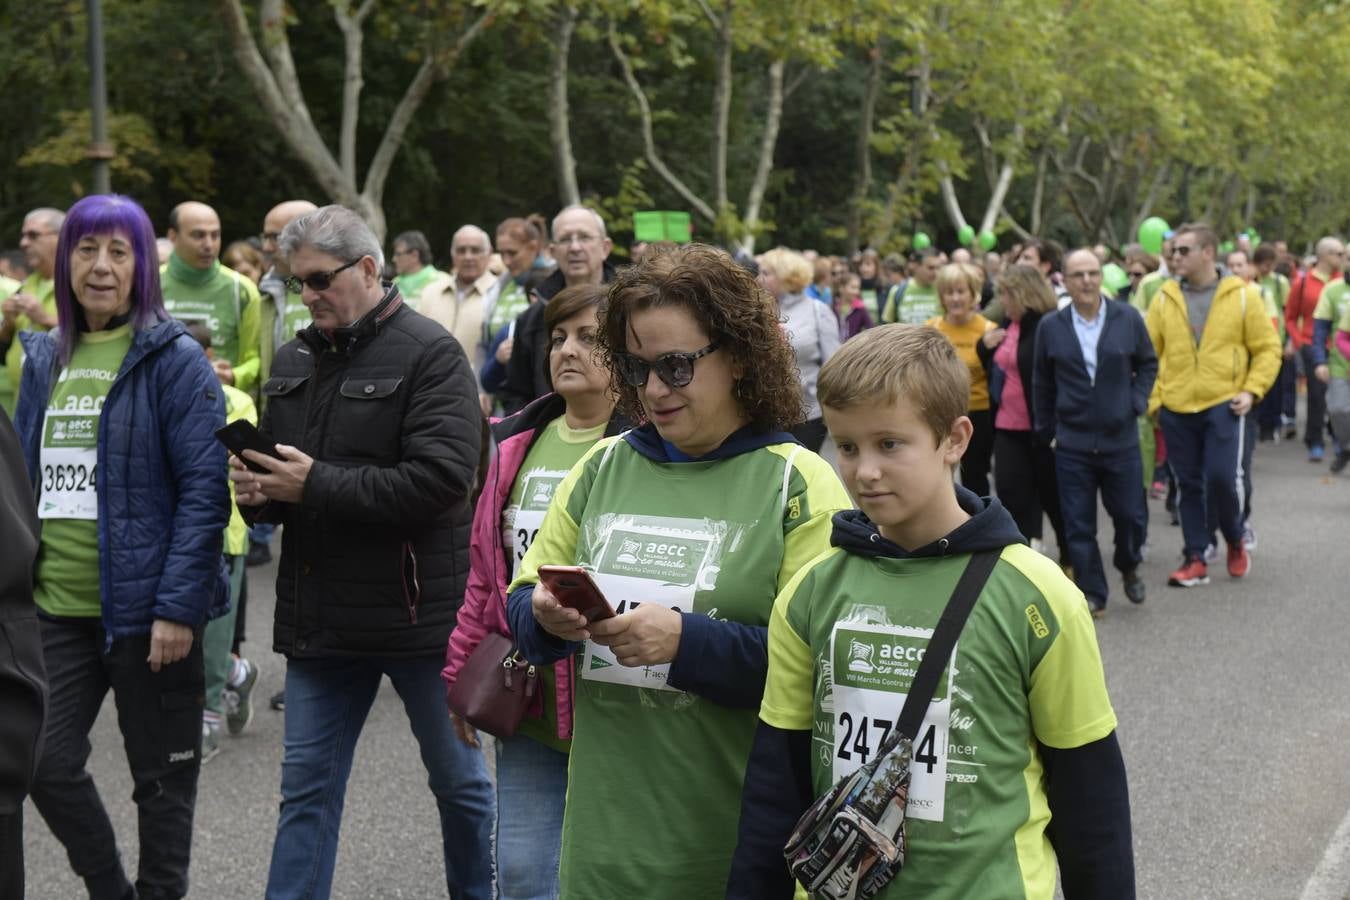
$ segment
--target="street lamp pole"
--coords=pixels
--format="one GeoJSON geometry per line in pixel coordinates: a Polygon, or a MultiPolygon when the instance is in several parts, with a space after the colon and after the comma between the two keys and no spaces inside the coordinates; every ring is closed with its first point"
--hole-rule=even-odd
{"type": "Polygon", "coordinates": [[[94,164],[94,193],[107,193],[111,192],[110,175],[110,161],[113,156],[113,149],[107,138],[107,100],[101,0],[86,0],[88,24],[88,60],[90,69],[92,142],[86,155],[94,164]]]}

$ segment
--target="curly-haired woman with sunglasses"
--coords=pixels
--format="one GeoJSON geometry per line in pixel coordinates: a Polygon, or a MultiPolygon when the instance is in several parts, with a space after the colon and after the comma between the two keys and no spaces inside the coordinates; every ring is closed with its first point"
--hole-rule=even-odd
{"type": "Polygon", "coordinates": [[[561,897],[598,898],[721,896],[736,841],[740,791],[767,668],[767,626],[775,595],[809,559],[828,548],[831,514],[850,504],[830,466],[782,430],[803,419],[793,351],[780,330],[774,301],[723,251],[695,245],[657,251],[613,281],[599,335],[600,352],[614,373],[620,408],[643,425],[617,438],[601,441],[565,478],[512,586],[507,614],[521,651],[538,664],[574,655],[577,685],[560,873],[561,897]],[[593,622],[562,606],[537,578],[545,563],[586,566],[618,615],[593,622]]]}

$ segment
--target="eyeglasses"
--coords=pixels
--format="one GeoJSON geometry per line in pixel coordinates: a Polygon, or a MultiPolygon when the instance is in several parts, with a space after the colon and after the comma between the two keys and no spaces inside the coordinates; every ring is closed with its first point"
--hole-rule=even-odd
{"type": "Polygon", "coordinates": [[[1065,278],[1068,280],[1078,279],[1089,280],[1096,280],[1102,278],[1102,273],[1099,269],[1098,271],[1089,271],[1065,273],[1065,278]]]}
{"type": "Polygon", "coordinates": [[[43,237],[56,234],[54,231],[47,231],[25,230],[20,233],[21,239],[27,239],[31,241],[35,241],[43,237]]]}
{"type": "Polygon", "coordinates": [[[648,383],[650,372],[655,371],[661,381],[671,388],[684,388],[693,381],[695,361],[720,349],[715,342],[697,351],[667,353],[650,362],[628,353],[619,352],[613,355],[614,363],[620,377],[630,386],[641,387],[648,383]]]}
{"type": "Polygon", "coordinates": [[[1142,271],[1128,271],[1127,276],[1132,279],[1137,278],[1142,278],[1146,273],[1142,271]]]}
{"type": "Polygon", "coordinates": [[[260,241],[264,243],[276,243],[279,239],[281,232],[264,232],[259,235],[260,241]]]}
{"type": "Polygon", "coordinates": [[[365,257],[360,257],[336,269],[326,272],[317,273],[303,277],[293,275],[287,278],[284,283],[289,292],[299,294],[304,286],[316,292],[320,292],[329,288],[334,278],[342,272],[354,266],[365,257]]]}
{"type": "Polygon", "coordinates": [[[574,243],[583,246],[588,246],[600,240],[599,236],[592,234],[584,233],[576,234],[562,235],[555,238],[553,242],[557,246],[569,246],[574,243]]]}
{"type": "Polygon", "coordinates": [[[1175,246],[1171,249],[1170,254],[1172,256],[1177,256],[1186,257],[1196,248],[1189,246],[1179,245],[1181,246],[1175,246]]]}

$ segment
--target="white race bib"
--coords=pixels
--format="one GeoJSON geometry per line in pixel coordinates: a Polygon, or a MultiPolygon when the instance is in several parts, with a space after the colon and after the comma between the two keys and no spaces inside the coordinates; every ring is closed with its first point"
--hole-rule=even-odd
{"type": "Polygon", "coordinates": [[[548,470],[536,469],[521,474],[522,484],[521,503],[519,507],[511,507],[504,517],[504,541],[512,548],[511,561],[511,576],[508,583],[513,582],[519,571],[521,563],[539,531],[556,490],[568,473],[566,470],[548,470]]]}
{"type": "MultiPolygon", "coordinates": [[[[593,576],[598,586],[619,615],[644,603],[655,603],[680,612],[693,612],[697,590],[714,588],[717,573],[713,549],[718,538],[706,528],[705,520],[672,519],[656,525],[651,517],[643,517],[643,524],[619,521],[609,531],[596,559],[593,576]]],[[[678,692],[668,685],[669,664],[639,667],[621,666],[609,648],[587,640],[582,663],[582,677],[589,680],[678,692]]]]}
{"type": "Polygon", "coordinates": [[[40,457],[40,490],[39,517],[43,519],[65,519],[96,520],[98,516],[98,502],[96,485],[98,414],[87,412],[65,412],[49,411],[45,420],[40,457]]]}
{"type": "MultiPolygon", "coordinates": [[[[933,632],[929,629],[857,623],[838,623],[831,639],[833,739],[832,771],[835,781],[851,774],[873,758],[897,721],[933,632]]],[[[907,817],[940,822],[943,818],[947,772],[948,732],[951,704],[950,683],[953,666],[949,662],[915,738],[907,817]]]]}

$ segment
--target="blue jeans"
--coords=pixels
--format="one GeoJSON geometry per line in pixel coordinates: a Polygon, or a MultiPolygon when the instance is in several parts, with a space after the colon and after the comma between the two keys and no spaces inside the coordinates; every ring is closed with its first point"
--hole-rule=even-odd
{"type": "Polygon", "coordinates": [[[1225,401],[1199,413],[1179,414],[1164,408],[1160,414],[1160,422],[1167,445],[1168,459],[1176,480],[1178,493],[1177,506],[1183,533],[1185,556],[1202,560],[1209,541],[1211,519],[1229,544],[1240,545],[1243,537],[1242,505],[1245,491],[1243,461],[1247,431],[1244,418],[1234,415],[1225,401]]]}
{"type": "Polygon", "coordinates": [[[496,741],[498,819],[496,837],[498,892],[499,900],[554,900],[559,894],[559,868],[562,825],[568,773],[568,755],[525,736],[517,736],[496,741]]]}
{"type": "Polygon", "coordinates": [[[1059,447],[1055,451],[1056,469],[1068,556],[1072,564],[1075,581],[1084,594],[1105,604],[1109,591],[1097,538],[1097,492],[1114,525],[1114,567],[1123,573],[1133,570],[1139,565],[1147,524],[1145,495],[1142,486],[1142,461],[1137,447],[1113,453],[1096,454],[1059,447]]]}
{"type": "Polygon", "coordinates": [[[469,748],[456,738],[446,707],[440,673],[444,660],[438,656],[408,658],[330,658],[288,661],[285,688],[286,704],[281,788],[282,802],[266,894],[267,900],[323,900],[330,895],[346,786],[356,744],[383,675],[388,675],[403,703],[420,750],[440,815],[448,894],[455,900],[489,900],[492,880],[490,841],[494,815],[492,789],[481,750],[469,748]]]}

